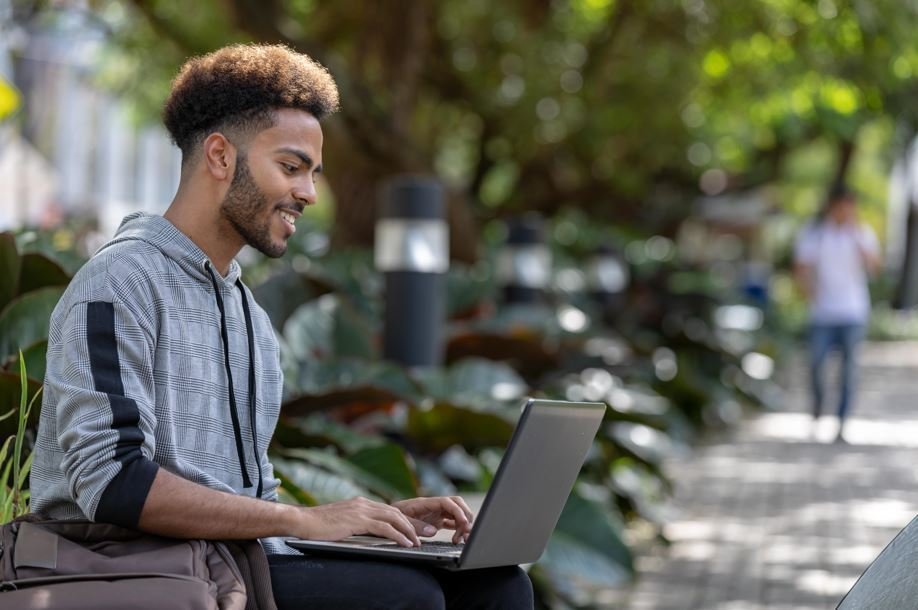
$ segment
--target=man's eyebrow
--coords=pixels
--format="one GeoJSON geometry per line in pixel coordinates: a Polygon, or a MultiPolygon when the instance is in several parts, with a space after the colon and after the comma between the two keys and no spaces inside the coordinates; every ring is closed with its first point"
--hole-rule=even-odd
{"type": "MultiPolygon", "coordinates": [[[[290,154],[299,158],[303,163],[309,167],[313,167],[314,163],[311,157],[304,152],[298,149],[287,147],[283,147],[276,150],[276,152],[290,154]]],[[[321,164],[316,166],[314,170],[317,173],[321,173],[323,168],[321,164]]]]}

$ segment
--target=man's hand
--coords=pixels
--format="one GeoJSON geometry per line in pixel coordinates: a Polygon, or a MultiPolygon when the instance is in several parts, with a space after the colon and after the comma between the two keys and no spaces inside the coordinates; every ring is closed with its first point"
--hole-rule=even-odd
{"type": "Polygon", "coordinates": [[[293,533],[302,538],[333,541],[340,540],[349,536],[369,534],[390,539],[405,547],[419,546],[420,542],[415,524],[400,510],[392,506],[359,497],[352,499],[303,509],[308,517],[304,522],[304,530],[293,533]]]}
{"type": "Polygon", "coordinates": [[[184,479],[161,468],[157,473],[143,507],[138,526],[142,531],[176,538],[249,539],[277,536],[290,536],[318,540],[339,540],[352,535],[369,534],[386,538],[406,547],[420,545],[419,535],[432,536],[440,528],[455,529],[454,542],[465,540],[471,527],[472,512],[460,497],[417,498],[396,503],[392,506],[359,498],[308,508],[236,495],[211,489],[184,479]]]}
{"type": "Polygon", "coordinates": [[[474,517],[469,507],[461,497],[457,496],[447,497],[422,497],[395,502],[392,506],[396,508],[410,519],[418,534],[429,536],[434,535],[438,529],[448,529],[455,530],[452,541],[456,543],[467,541],[474,517]]]}

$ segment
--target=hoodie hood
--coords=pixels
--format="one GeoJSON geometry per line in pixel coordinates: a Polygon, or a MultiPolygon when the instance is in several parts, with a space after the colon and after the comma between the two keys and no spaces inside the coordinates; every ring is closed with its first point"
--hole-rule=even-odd
{"type": "MultiPolygon", "coordinates": [[[[131,240],[140,240],[153,245],[171,259],[177,262],[188,275],[210,285],[213,281],[205,266],[208,262],[213,267],[208,256],[186,235],[179,230],[168,220],[161,216],[137,212],[125,217],[116,232],[115,237],[101,248],[97,253],[115,244],[131,240]]],[[[234,285],[241,275],[241,267],[234,258],[225,277],[215,273],[217,281],[230,286],[234,285]]]]}

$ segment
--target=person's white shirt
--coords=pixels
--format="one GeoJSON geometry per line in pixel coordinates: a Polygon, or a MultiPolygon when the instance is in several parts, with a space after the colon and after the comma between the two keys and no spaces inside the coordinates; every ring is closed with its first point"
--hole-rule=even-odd
{"type": "Polygon", "coordinates": [[[867,321],[870,311],[870,300],[868,288],[868,270],[865,255],[876,257],[879,253],[878,239],[870,227],[863,224],[839,224],[827,219],[821,222],[808,224],[800,233],[795,244],[795,258],[797,263],[808,267],[811,286],[810,319],[812,323],[833,324],[861,324],[867,321]]]}

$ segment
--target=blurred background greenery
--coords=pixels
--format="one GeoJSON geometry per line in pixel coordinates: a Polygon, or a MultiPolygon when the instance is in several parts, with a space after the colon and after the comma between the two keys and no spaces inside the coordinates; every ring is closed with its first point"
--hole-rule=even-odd
{"type": "MultiPolygon", "coordinates": [[[[285,258],[273,261],[243,250],[244,275],[276,325],[286,376],[285,401],[273,453],[288,501],[310,504],[361,494],[388,500],[424,493],[486,490],[525,395],[606,401],[611,408],[545,557],[531,569],[541,608],[591,607],[633,578],[633,553],[665,541],[661,529],[672,509],[665,463],[740,421],[745,412],[780,407],[786,358],[805,316],[788,274],[793,233],[818,209],[831,183],[845,180],[858,195],[862,215],[887,246],[887,271],[874,282],[873,338],[918,337],[918,322],[889,303],[906,304],[915,181],[913,144],[918,126],[918,4],[913,0],[764,0],[742,3],[714,0],[395,1],[215,0],[47,1],[0,0],[0,225],[0,360],[0,415],[21,404],[22,363],[30,396],[40,389],[49,313],[70,277],[130,210],[164,211],[176,184],[178,155],[156,123],[171,78],[185,59],[231,42],[280,41],[326,64],[342,89],[342,112],[326,122],[325,176],[318,205],[308,209],[285,258]],[[445,365],[417,371],[383,360],[380,345],[383,282],[371,259],[378,191],[386,179],[408,172],[436,175],[448,188],[451,257],[445,365]],[[551,256],[550,282],[537,304],[507,304],[495,268],[507,235],[505,220],[539,213],[551,256]],[[586,271],[601,250],[620,253],[631,281],[615,299],[598,298],[586,271]]],[[[4,436],[15,433],[17,421],[0,420],[4,436]]]]}

